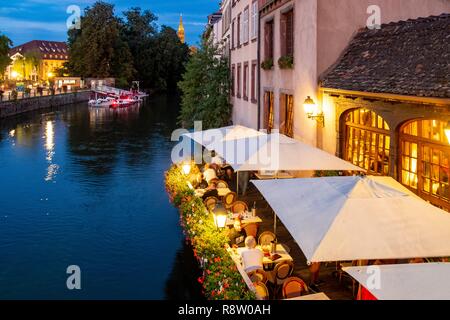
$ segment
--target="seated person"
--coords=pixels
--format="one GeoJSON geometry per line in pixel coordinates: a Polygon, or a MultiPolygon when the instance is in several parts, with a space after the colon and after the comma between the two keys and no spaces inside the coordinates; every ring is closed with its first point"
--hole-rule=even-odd
{"type": "Polygon", "coordinates": [[[205,192],[202,197],[203,200],[205,200],[209,197],[214,197],[218,198],[219,196],[216,185],[217,184],[213,183],[205,190],[205,192]]]}
{"type": "Polygon", "coordinates": [[[263,259],[264,255],[262,251],[256,248],[256,239],[252,236],[250,236],[245,239],[245,243],[246,249],[241,252],[241,256],[244,270],[248,273],[257,270],[263,270],[263,259]]]}
{"type": "Polygon", "coordinates": [[[235,247],[244,247],[244,243],[246,235],[244,229],[242,228],[242,224],[240,218],[236,218],[233,225],[233,228],[229,229],[228,236],[230,240],[230,246],[235,247]]]}
{"type": "Polygon", "coordinates": [[[202,173],[198,173],[198,174],[195,179],[192,183],[192,184],[195,189],[206,189],[208,186],[208,184],[204,178],[202,173]]]}
{"type": "Polygon", "coordinates": [[[211,163],[214,164],[218,165],[220,168],[223,164],[224,166],[224,159],[220,156],[214,151],[213,150],[212,155],[211,163]]]}
{"type": "Polygon", "coordinates": [[[236,177],[233,169],[231,166],[227,165],[227,166],[223,168],[224,173],[225,173],[221,180],[223,180],[228,183],[229,188],[233,191],[235,191],[236,187],[236,177]]]}
{"type": "Polygon", "coordinates": [[[204,170],[203,174],[204,178],[208,184],[209,184],[211,180],[216,179],[217,179],[217,175],[215,170],[212,168],[211,168],[209,164],[205,164],[204,170]]]}

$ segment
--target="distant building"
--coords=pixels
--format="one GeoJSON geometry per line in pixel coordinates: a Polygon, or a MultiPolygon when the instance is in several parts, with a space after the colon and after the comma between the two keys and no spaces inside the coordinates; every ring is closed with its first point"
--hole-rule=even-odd
{"type": "Polygon", "coordinates": [[[180,21],[178,29],[178,31],[177,33],[179,38],[182,43],[185,43],[185,31],[182,18],[182,15],[180,15],[180,21]]]}
{"type": "Polygon", "coordinates": [[[61,68],[65,62],[67,62],[69,58],[69,54],[67,44],[64,42],[34,40],[15,47],[10,50],[9,56],[13,61],[6,71],[6,79],[13,79],[39,81],[45,81],[55,76],[56,69],[61,68]],[[26,58],[31,56],[36,60],[35,64],[26,60],[26,58]],[[22,64],[19,60],[23,60],[22,64]]]}

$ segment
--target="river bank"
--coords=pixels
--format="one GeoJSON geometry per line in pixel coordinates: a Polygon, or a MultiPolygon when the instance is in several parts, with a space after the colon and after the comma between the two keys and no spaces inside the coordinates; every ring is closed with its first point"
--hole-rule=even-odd
{"type": "Polygon", "coordinates": [[[13,100],[0,102],[0,118],[5,118],[21,114],[32,111],[50,109],[57,107],[84,102],[88,102],[91,92],[90,90],[86,91],[82,91],[70,93],[53,95],[45,96],[33,97],[17,100],[13,100]]]}

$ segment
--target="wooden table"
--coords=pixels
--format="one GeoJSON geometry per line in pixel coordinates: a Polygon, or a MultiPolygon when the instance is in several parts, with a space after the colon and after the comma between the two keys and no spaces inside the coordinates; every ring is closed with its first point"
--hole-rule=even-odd
{"type": "Polygon", "coordinates": [[[284,300],[299,300],[308,301],[306,300],[313,301],[326,300],[330,300],[330,299],[326,294],[321,292],[321,293],[307,295],[293,298],[287,299],[284,300]]]}
{"type": "Polygon", "coordinates": [[[255,173],[255,176],[260,180],[265,180],[284,179],[293,179],[294,177],[294,176],[286,172],[280,172],[274,175],[263,175],[259,173],[255,173]]]}
{"type": "MultiPolygon", "coordinates": [[[[263,222],[261,218],[257,216],[255,217],[249,218],[241,220],[241,224],[243,225],[257,223],[255,224],[261,223],[263,222]]],[[[229,218],[227,218],[227,222],[226,225],[228,226],[232,226],[234,224],[234,220],[229,218]]]]}
{"type": "MultiPolygon", "coordinates": [[[[263,261],[263,265],[268,265],[276,263],[287,262],[293,262],[293,258],[287,253],[285,249],[281,244],[277,244],[276,253],[282,257],[274,261],[269,258],[271,257],[268,257],[264,256],[263,261]]],[[[240,255],[243,250],[246,250],[246,248],[237,248],[237,253],[240,255]]],[[[257,246],[257,248],[261,250],[261,246],[257,246]]]]}

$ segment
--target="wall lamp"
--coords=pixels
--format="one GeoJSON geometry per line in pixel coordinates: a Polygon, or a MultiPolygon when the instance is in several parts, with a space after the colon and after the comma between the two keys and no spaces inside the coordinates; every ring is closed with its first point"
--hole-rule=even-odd
{"type": "Polygon", "coordinates": [[[324,114],[323,112],[317,112],[317,106],[313,99],[309,96],[307,96],[303,105],[307,115],[309,119],[314,120],[316,120],[319,125],[320,123],[323,127],[325,123],[324,114]]]}

